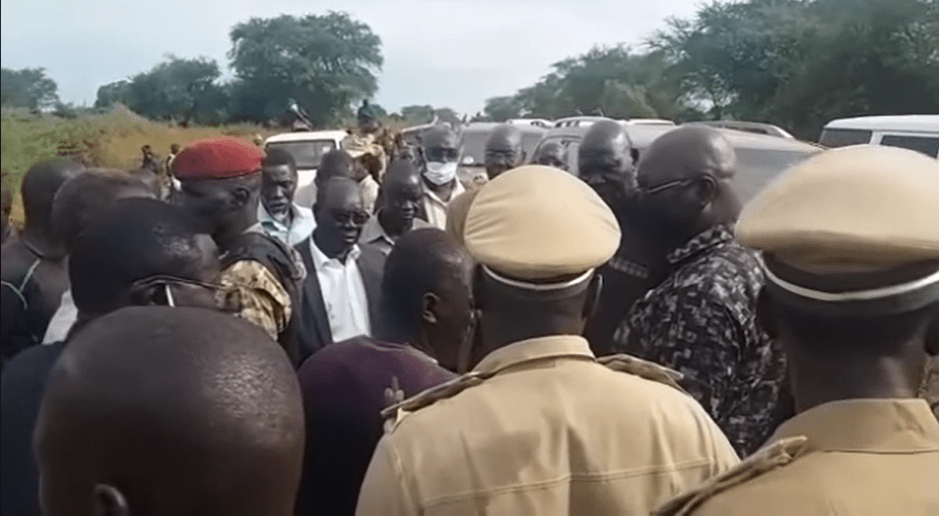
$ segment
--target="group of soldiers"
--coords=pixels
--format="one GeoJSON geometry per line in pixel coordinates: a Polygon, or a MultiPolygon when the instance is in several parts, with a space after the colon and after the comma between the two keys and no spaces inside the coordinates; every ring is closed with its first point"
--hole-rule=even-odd
{"type": "Polygon", "coordinates": [[[229,137],[190,142],[167,162],[174,182],[168,194],[136,173],[84,168],[67,160],[40,161],[25,174],[21,191],[26,225],[7,239],[7,193],[2,261],[2,510],[8,514],[495,515],[629,514],[684,515],[939,515],[939,404],[928,403],[939,347],[939,162],[910,150],[865,145],[825,151],[794,166],[743,207],[732,186],[737,156],[718,130],[679,126],[638,155],[621,123],[599,120],[586,134],[578,150],[578,176],[564,170],[563,149],[547,146],[526,157],[517,127],[498,126],[485,146],[486,184],[465,187],[456,175],[457,137],[446,125],[429,129],[417,150],[391,151],[377,172],[366,130],[323,158],[309,207],[296,204],[297,172],[292,156],[229,137]],[[369,177],[380,187],[368,207],[369,177]]]}

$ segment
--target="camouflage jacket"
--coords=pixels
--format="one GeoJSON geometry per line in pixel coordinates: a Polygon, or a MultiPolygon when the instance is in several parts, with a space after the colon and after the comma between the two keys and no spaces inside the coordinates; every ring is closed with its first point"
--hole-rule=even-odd
{"type": "Polygon", "coordinates": [[[755,254],[736,243],[731,227],[710,228],[667,256],[673,271],[665,280],[637,301],[616,333],[614,347],[619,351],[654,361],[683,373],[685,378],[683,385],[703,406],[726,434],[738,453],[745,455],[757,449],[789,413],[787,392],[784,388],[785,360],[781,349],[758,327],[755,304],[764,279],[755,254]]]}

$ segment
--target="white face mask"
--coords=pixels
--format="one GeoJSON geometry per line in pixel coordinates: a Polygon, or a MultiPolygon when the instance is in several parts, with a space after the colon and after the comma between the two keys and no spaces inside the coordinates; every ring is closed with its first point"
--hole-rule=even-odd
{"type": "Polygon", "coordinates": [[[439,186],[444,185],[452,181],[456,178],[457,168],[457,162],[427,162],[427,166],[423,176],[426,178],[432,183],[439,186]]]}

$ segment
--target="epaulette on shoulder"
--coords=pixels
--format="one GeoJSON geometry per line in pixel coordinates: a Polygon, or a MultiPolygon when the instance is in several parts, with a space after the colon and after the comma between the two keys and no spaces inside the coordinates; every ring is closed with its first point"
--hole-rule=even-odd
{"type": "Polygon", "coordinates": [[[400,421],[408,414],[433,404],[438,401],[452,397],[468,388],[478,385],[491,375],[484,374],[479,372],[470,372],[447,382],[425,390],[409,398],[381,410],[381,417],[386,420],[386,430],[395,428],[400,421]]]}
{"type": "Polygon", "coordinates": [[[686,392],[678,383],[683,377],[681,373],[656,363],[638,358],[627,354],[618,354],[598,358],[597,361],[601,364],[616,371],[632,374],[648,380],[663,383],[681,391],[686,392]]]}
{"type": "Polygon", "coordinates": [[[804,436],[796,436],[779,440],[763,448],[737,465],[713,477],[698,487],[680,494],[666,502],[652,512],[652,516],[686,516],[690,514],[707,500],[720,493],[728,490],[775,469],[782,467],[792,462],[804,448],[808,438],[804,436]]]}

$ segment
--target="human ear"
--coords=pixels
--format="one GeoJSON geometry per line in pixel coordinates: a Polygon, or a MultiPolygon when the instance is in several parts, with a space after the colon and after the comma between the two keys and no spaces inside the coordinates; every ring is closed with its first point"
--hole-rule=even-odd
{"type": "Polygon", "coordinates": [[[695,182],[694,191],[697,201],[702,210],[709,205],[714,199],[717,193],[717,184],[715,178],[708,176],[702,176],[699,180],[695,182]]]}
{"type": "Polygon", "coordinates": [[[93,514],[96,516],[130,516],[130,511],[127,502],[123,494],[116,488],[107,484],[98,484],[94,487],[93,496],[93,514]]]}
{"type": "Polygon", "coordinates": [[[240,207],[243,206],[249,202],[251,197],[251,193],[248,188],[242,186],[238,186],[232,193],[232,198],[236,206],[240,207]]]}
{"type": "Polygon", "coordinates": [[[423,322],[431,324],[437,324],[439,320],[436,313],[440,300],[439,296],[431,292],[423,293],[421,304],[421,317],[423,322]]]}
{"type": "Polygon", "coordinates": [[[130,299],[133,306],[164,306],[168,305],[167,293],[165,284],[161,283],[150,283],[134,287],[130,293],[130,299]]]}

